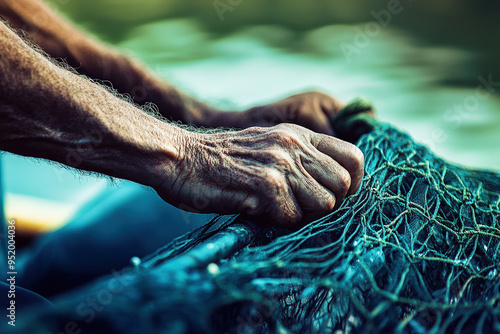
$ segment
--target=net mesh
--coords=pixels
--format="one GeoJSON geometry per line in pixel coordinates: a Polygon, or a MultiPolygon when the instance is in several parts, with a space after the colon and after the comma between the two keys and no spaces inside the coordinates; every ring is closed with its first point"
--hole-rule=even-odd
{"type": "Polygon", "coordinates": [[[99,294],[111,280],[105,279],[89,288],[62,300],[58,310],[36,316],[31,329],[62,327],[68,319],[76,319],[80,327],[93,331],[106,327],[108,332],[225,333],[375,333],[389,332],[410,333],[500,333],[500,174],[467,169],[450,164],[437,157],[425,147],[416,143],[406,134],[387,124],[381,124],[353,115],[364,110],[362,105],[352,103],[344,114],[344,129],[366,127],[356,145],[365,153],[365,176],[359,191],[346,199],[338,210],[293,233],[269,228],[248,245],[225,259],[221,259],[201,268],[175,269],[163,265],[232,225],[238,219],[216,220],[168,245],[144,261],[142,266],[129,271],[121,278],[127,288],[113,293],[111,299],[89,323],[77,312],[84,295],[99,294]]]}

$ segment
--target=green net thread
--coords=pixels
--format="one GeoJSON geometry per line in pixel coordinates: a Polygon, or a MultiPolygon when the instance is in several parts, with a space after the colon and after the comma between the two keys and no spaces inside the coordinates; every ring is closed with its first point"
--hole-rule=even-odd
{"type": "Polygon", "coordinates": [[[365,177],[361,191],[347,200],[338,211],[293,234],[283,236],[264,246],[246,249],[221,267],[220,279],[247,278],[245,284],[239,288],[241,295],[258,293],[258,303],[269,305],[274,320],[279,320],[281,326],[295,332],[327,333],[335,330],[360,332],[405,331],[423,333],[434,329],[484,333],[494,329],[499,330],[500,296],[500,242],[499,175],[486,172],[477,172],[450,165],[435,157],[428,149],[413,142],[410,137],[387,125],[383,125],[361,139],[358,144],[365,154],[365,177]]]}
{"type": "MultiPolygon", "coordinates": [[[[489,333],[500,332],[500,174],[463,168],[444,162],[425,147],[416,143],[406,134],[387,124],[379,124],[369,120],[363,123],[370,132],[361,136],[356,145],[365,153],[365,176],[359,191],[346,199],[337,211],[291,234],[272,228],[254,243],[227,259],[203,268],[182,272],[162,270],[161,264],[226,228],[233,220],[212,222],[166,246],[148,259],[143,269],[131,271],[124,276],[130,286],[114,296],[113,301],[96,315],[97,319],[82,326],[91,332],[106,327],[108,332],[193,333],[489,333]]],[[[57,311],[35,317],[30,329],[55,328],[63,325],[66,319],[78,319],[75,307],[85,293],[90,295],[106,284],[106,279],[91,288],[62,300],[57,311]]],[[[364,115],[355,116],[360,108],[350,106],[350,118],[343,113],[346,122],[363,122],[364,115]]]]}

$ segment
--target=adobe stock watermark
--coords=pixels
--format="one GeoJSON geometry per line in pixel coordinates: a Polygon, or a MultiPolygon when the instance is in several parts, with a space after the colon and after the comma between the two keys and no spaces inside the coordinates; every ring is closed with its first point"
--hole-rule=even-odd
{"type": "Polygon", "coordinates": [[[224,14],[227,12],[233,12],[235,9],[237,7],[243,3],[243,0],[214,0],[212,4],[221,22],[223,22],[225,18],[224,19],[224,14]]]}
{"type": "MultiPolygon", "coordinates": [[[[466,96],[460,101],[456,103],[445,111],[442,117],[444,122],[451,125],[451,128],[455,130],[459,128],[470,118],[473,113],[478,111],[481,105],[481,103],[488,99],[500,86],[500,81],[494,81],[492,73],[485,77],[480,74],[477,78],[479,83],[474,90],[474,92],[466,96]]],[[[430,133],[429,139],[422,142],[432,150],[436,144],[437,145],[444,143],[448,138],[446,131],[439,127],[435,127],[430,133]]]]}
{"type": "MultiPolygon", "coordinates": [[[[389,0],[385,9],[382,9],[378,11],[372,10],[370,11],[370,15],[375,19],[367,23],[363,27],[357,26],[354,29],[355,33],[354,39],[352,43],[341,43],[340,48],[344,56],[348,63],[352,62],[352,57],[361,53],[363,49],[369,46],[373,38],[376,38],[381,32],[382,28],[386,28],[391,23],[393,16],[398,15],[404,10],[404,6],[402,5],[400,0],[389,0]]],[[[410,2],[413,0],[404,0],[410,2]]]]}
{"type": "Polygon", "coordinates": [[[16,325],[16,277],[17,273],[16,264],[16,243],[15,239],[16,233],[16,224],[15,220],[8,220],[7,229],[7,249],[8,251],[6,260],[8,265],[6,275],[7,273],[7,277],[6,281],[9,287],[7,294],[8,302],[7,313],[8,325],[15,327],[16,325]]]}

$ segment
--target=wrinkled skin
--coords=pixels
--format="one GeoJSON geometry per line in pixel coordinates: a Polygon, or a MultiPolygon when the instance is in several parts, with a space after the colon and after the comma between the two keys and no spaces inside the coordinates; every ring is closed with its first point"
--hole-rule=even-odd
{"type": "Polygon", "coordinates": [[[339,206],[346,195],[354,193],[359,187],[363,174],[363,153],[353,145],[330,136],[316,133],[299,126],[290,124],[282,124],[268,128],[253,127],[242,131],[216,134],[195,134],[191,136],[182,157],[179,161],[175,177],[167,178],[158,189],[159,194],[168,202],[173,203],[182,209],[195,212],[244,213],[254,216],[266,216],[275,224],[293,229],[322,216],[339,206]]]}

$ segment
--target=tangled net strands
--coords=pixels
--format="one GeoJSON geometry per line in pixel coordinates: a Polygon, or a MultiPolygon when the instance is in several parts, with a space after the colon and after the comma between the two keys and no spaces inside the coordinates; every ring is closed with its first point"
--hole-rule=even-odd
{"type": "Polygon", "coordinates": [[[37,313],[25,327],[32,332],[64,329],[70,320],[88,332],[149,333],[500,333],[500,174],[466,169],[444,162],[425,147],[414,142],[409,136],[386,124],[378,123],[364,113],[370,107],[358,101],[346,107],[333,123],[341,137],[355,142],[365,155],[365,176],[359,191],[346,199],[338,210],[294,233],[261,227],[236,216],[228,220],[216,219],[161,249],[125,273],[120,279],[122,290],[111,289],[119,280],[115,277],[108,277],[59,300],[56,310],[37,313]],[[94,297],[106,290],[111,298],[91,320],[83,318],[78,306],[89,296],[94,297]]]}

